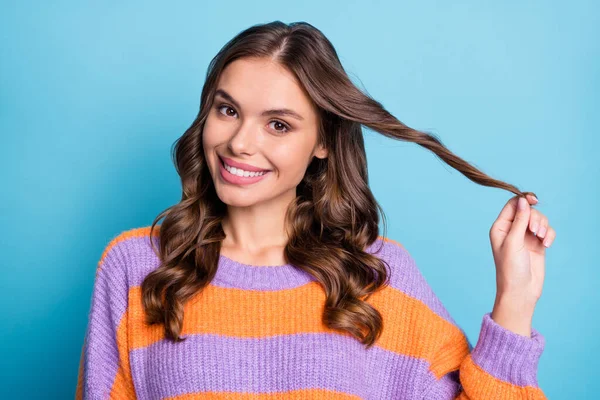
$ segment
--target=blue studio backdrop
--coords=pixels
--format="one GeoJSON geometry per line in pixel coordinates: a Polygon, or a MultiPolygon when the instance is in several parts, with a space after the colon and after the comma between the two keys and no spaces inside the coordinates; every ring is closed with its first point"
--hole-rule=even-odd
{"type": "MultiPolygon", "coordinates": [[[[600,391],[598,351],[599,205],[598,127],[600,123],[600,5],[593,1],[455,2],[416,1],[323,2],[235,1],[224,2],[153,2],[0,1],[0,176],[4,186],[0,199],[1,293],[4,300],[1,345],[0,398],[73,398],[97,262],[109,240],[123,230],[150,225],[155,215],[180,199],[180,184],[170,157],[170,147],[196,117],[207,64],[225,42],[250,25],[272,21],[307,21],[323,31],[332,42],[352,79],[408,126],[437,134],[450,150],[493,177],[538,194],[542,210],[558,234],[548,252],[544,290],[532,323],[546,338],[546,347],[539,363],[539,384],[550,399],[591,399],[600,391]]],[[[413,256],[429,283],[473,343],[477,341],[482,315],[492,309],[495,293],[495,273],[488,231],[511,192],[477,185],[416,144],[394,141],[365,128],[370,185],[388,218],[388,236],[402,243],[413,256]]]]}

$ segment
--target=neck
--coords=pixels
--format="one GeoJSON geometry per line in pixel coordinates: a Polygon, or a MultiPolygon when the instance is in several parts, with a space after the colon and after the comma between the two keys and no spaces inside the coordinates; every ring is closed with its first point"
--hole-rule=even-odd
{"type": "Polygon", "coordinates": [[[285,196],[290,198],[284,199],[281,197],[274,201],[265,202],[247,207],[239,207],[227,206],[227,213],[222,222],[222,226],[226,236],[223,242],[222,247],[249,254],[262,254],[266,249],[279,248],[283,248],[287,243],[288,239],[285,227],[285,215],[288,208],[294,198],[289,196],[285,196]]]}

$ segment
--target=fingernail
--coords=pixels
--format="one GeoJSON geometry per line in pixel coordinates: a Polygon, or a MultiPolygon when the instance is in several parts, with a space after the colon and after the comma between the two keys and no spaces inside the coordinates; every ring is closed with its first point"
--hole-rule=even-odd
{"type": "Polygon", "coordinates": [[[545,235],[547,230],[544,226],[542,226],[539,231],[537,236],[543,238],[544,238],[545,235]]]}
{"type": "Polygon", "coordinates": [[[524,210],[526,209],[527,201],[524,197],[519,197],[518,202],[518,207],[520,210],[524,210]]]}
{"type": "Polygon", "coordinates": [[[531,229],[531,230],[534,234],[535,235],[537,231],[539,226],[537,225],[539,224],[533,224],[532,228],[531,229]]]}

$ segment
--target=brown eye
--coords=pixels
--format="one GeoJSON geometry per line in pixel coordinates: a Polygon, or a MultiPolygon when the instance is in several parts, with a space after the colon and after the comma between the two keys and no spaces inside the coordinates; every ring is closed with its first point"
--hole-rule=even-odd
{"type": "MultiPolygon", "coordinates": [[[[217,107],[218,113],[219,111],[222,115],[223,114],[220,110],[224,108],[229,110],[233,110],[235,114],[235,110],[229,106],[225,105],[221,105],[217,107]]],[[[227,111],[226,111],[224,115],[229,116],[233,116],[229,114],[228,115],[227,111]]]]}
{"type": "Polygon", "coordinates": [[[276,120],[270,122],[273,123],[275,124],[275,126],[274,130],[281,133],[287,133],[289,130],[290,129],[288,125],[280,121],[276,120]],[[282,128],[284,129],[279,129],[282,128]]]}

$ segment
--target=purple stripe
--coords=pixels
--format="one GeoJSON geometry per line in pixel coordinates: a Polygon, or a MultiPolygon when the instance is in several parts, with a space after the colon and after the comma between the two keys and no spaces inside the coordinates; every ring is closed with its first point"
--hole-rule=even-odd
{"type": "Polygon", "coordinates": [[[438,379],[431,373],[427,376],[425,386],[425,392],[416,397],[417,399],[430,400],[443,400],[454,399],[458,396],[462,389],[462,388],[459,384],[459,369],[446,374],[439,379],[438,379]]]}
{"type": "Polygon", "coordinates": [[[152,399],[209,391],[226,392],[265,393],[314,388],[328,389],[356,395],[366,399],[395,398],[414,398],[415,394],[421,392],[423,382],[418,380],[431,375],[428,371],[428,363],[423,360],[398,354],[375,346],[367,351],[355,338],[329,333],[304,333],[257,338],[230,337],[211,334],[189,335],[183,343],[174,344],[164,339],[149,346],[131,351],[132,371],[139,399],[152,399]]]}
{"type": "MultiPolygon", "coordinates": [[[[301,286],[315,280],[312,276],[288,264],[281,266],[252,266],[233,261],[225,257],[221,257],[215,278],[211,285],[228,288],[236,288],[244,290],[278,290],[289,289],[301,286]]],[[[422,302],[438,315],[455,325],[457,325],[433,291],[416,265],[415,261],[406,250],[396,244],[378,239],[367,248],[367,252],[376,255],[389,263],[390,279],[390,286],[422,302]]],[[[159,260],[152,250],[149,236],[131,238],[116,245],[123,246],[129,255],[129,281],[132,286],[140,286],[147,274],[159,267],[159,260]]],[[[152,237],[158,247],[158,237],[152,237]]]]}
{"type": "Polygon", "coordinates": [[[545,346],[545,337],[533,327],[531,337],[523,336],[509,330],[496,323],[491,317],[491,313],[486,313],[483,317],[478,341],[471,354],[474,362],[491,375],[501,380],[520,386],[528,386],[539,387],[537,377],[538,363],[545,346]]]}
{"type": "Polygon", "coordinates": [[[253,290],[272,291],[295,288],[305,285],[316,280],[311,275],[289,264],[278,266],[256,266],[239,263],[224,256],[220,256],[218,270],[212,283],[216,286],[246,290],[253,290]]]}
{"type": "MultiPolygon", "coordinates": [[[[219,261],[218,269],[211,285],[229,288],[238,288],[244,290],[278,290],[294,288],[304,285],[315,279],[311,276],[289,264],[281,266],[252,266],[236,262],[222,256],[219,261]]],[[[140,286],[147,274],[158,268],[160,261],[151,248],[149,235],[128,239],[118,244],[127,248],[131,262],[129,266],[130,281],[132,286],[140,286]]],[[[153,237],[155,244],[158,248],[158,237],[153,237]]]]}
{"type": "MultiPolygon", "coordinates": [[[[516,334],[500,326],[491,319],[490,313],[486,313],[483,317],[479,340],[471,355],[474,362],[487,373],[501,381],[520,386],[530,386],[538,388],[537,374],[538,362],[544,347],[545,339],[538,331],[533,328],[531,338],[516,334]]],[[[456,390],[460,389],[456,384],[459,379],[459,371],[454,371],[437,380],[431,373],[424,384],[427,391],[417,398],[428,399],[446,399],[453,398],[457,395],[456,390]]],[[[479,379],[479,376],[464,377],[470,381],[479,379]]]]}
{"type": "Polygon", "coordinates": [[[84,380],[83,385],[84,399],[91,398],[108,398],[111,389],[116,375],[119,361],[118,347],[116,341],[117,329],[126,311],[128,286],[125,273],[121,265],[127,265],[124,261],[125,255],[118,248],[114,247],[107,254],[96,276],[93,291],[84,348],[84,367],[83,371],[84,380]]]}
{"type": "MultiPolygon", "coordinates": [[[[435,313],[454,325],[458,325],[456,323],[426,280],[424,276],[418,267],[414,259],[407,250],[392,242],[385,242],[381,251],[377,251],[376,244],[371,244],[372,253],[378,256],[389,263],[391,271],[390,274],[390,286],[423,303],[435,313]]],[[[377,242],[381,241],[379,238],[377,242]]]]}

